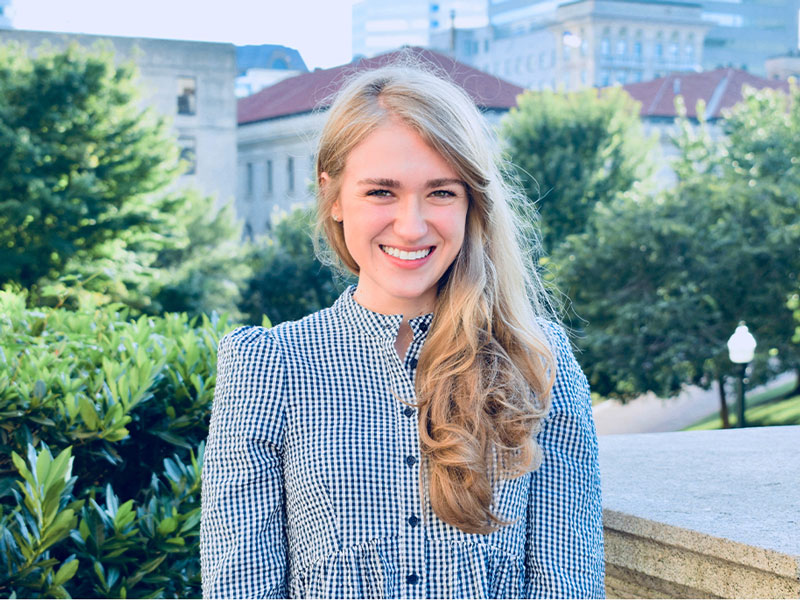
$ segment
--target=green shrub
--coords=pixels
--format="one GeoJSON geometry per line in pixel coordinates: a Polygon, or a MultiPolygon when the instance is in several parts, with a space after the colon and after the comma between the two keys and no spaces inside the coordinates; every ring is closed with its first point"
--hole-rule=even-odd
{"type": "Polygon", "coordinates": [[[0,293],[0,561],[0,595],[26,597],[199,597],[200,591],[198,539],[200,514],[200,470],[215,379],[216,348],[220,337],[234,326],[226,316],[192,318],[180,313],[129,320],[129,309],[119,304],[71,311],[60,308],[26,309],[24,294],[7,290],[0,293]]]}

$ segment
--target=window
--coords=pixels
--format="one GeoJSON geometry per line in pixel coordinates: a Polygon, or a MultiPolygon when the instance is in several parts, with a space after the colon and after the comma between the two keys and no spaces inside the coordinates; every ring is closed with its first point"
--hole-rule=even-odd
{"type": "Polygon", "coordinates": [[[610,53],[610,41],[608,37],[603,37],[601,41],[601,46],[600,51],[602,56],[608,56],[610,53]]]}
{"type": "Polygon", "coordinates": [[[635,58],[640,59],[642,56],[642,43],[639,41],[635,41],[633,47],[633,51],[635,58]]]}
{"type": "Polygon", "coordinates": [[[487,39],[485,40],[484,41],[484,51],[486,54],[489,50],[489,40],[487,39]]]}
{"type": "Polygon", "coordinates": [[[273,164],[272,160],[266,160],[266,191],[267,195],[273,195],[273,164]]]}
{"type": "Polygon", "coordinates": [[[600,78],[600,85],[604,87],[608,86],[610,82],[610,74],[608,70],[601,70],[599,74],[600,75],[599,80],[600,78]]]}
{"type": "Polygon", "coordinates": [[[669,45],[669,55],[670,59],[675,60],[678,58],[679,52],[679,47],[677,42],[671,42],[669,45]]]}
{"type": "Polygon", "coordinates": [[[287,162],[287,189],[289,193],[294,193],[295,189],[295,180],[294,157],[288,157],[287,162]]]}
{"type": "Polygon", "coordinates": [[[691,44],[687,43],[685,46],[685,55],[688,61],[690,61],[694,60],[694,46],[691,44]]]}
{"type": "Polygon", "coordinates": [[[660,42],[655,44],[655,56],[658,60],[662,60],[663,58],[663,44],[660,42]]]}
{"type": "Polygon", "coordinates": [[[623,56],[628,53],[627,52],[627,41],[625,40],[619,40],[618,42],[617,40],[616,51],[617,55],[622,56],[623,56]]]}
{"type": "Polygon", "coordinates": [[[539,53],[539,64],[540,68],[545,68],[546,64],[546,56],[544,52],[539,53]]]}
{"type": "Polygon", "coordinates": [[[253,164],[248,162],[246,165],[245,181],[246,197],[251,198],[253,194],[254,185],[254,181],[253,164]]]}
{"type": "Polygon", "coordinates": [[[184,171],[183,175],[193,175],[196,171],[196,141],[194,137],[188,136],[180,136],[178,142],[180,149],[180,160],[185,161],[187,164],[186,171],[184,171]]]}
{"type": "Polygon", "coordinates": [[[178,77],[178,84],[177,109],[178,114],[187,115],[192,115],[196,114],[196,81],[194,77],[178,77]]]}

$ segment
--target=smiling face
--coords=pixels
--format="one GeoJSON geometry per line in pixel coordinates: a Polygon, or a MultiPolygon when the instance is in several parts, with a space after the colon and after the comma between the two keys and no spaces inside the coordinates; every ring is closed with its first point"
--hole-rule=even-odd
{"type": "MultiPolygon", "coordinates": [[[[411,128],[397,120],[390,120],[373,131],[349,153],[341,178],[338,197],[332,206],[331,216],[342,222],[347,249],[360,268],[356,300],[368,309],[385,314],[403,314],[407,319],[433,310],[438,283],[457,255],[463,243],[468,203],[466,187],[454,169],[411,128]]],[[[325,172],[321,176],[321,185],[329,184],[329,176],[325,172]]]]}

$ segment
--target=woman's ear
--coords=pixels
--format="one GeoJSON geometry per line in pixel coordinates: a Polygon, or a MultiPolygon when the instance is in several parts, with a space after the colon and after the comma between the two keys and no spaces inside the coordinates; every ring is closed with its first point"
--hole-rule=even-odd
{"type": "MultiPolygon", "coordinates": [[[[342,220],[342,215],[340,202],[338,196],[331,205],[330,212],[330,216],[334,221],[341,222],[342,220]]],[[[319,183],[320,193],[324,196],[326,187],[330,184],[330,177],[327,172],[322,172],[319,177],[319,183]]]]}

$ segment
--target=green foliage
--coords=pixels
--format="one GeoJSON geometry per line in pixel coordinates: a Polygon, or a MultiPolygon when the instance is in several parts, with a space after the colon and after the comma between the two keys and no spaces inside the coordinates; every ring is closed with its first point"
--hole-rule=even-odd
{"type": "Polygon", "coordinates": [[[28,58],[23,48],[10,45],[0,48],[0,282],[15,281],[28,288],[45,275],[57,275],[76,254],[91,256],[94,250],[122,236],[131,244],[142,245],[141,232],[156,229],[168,237],[171,226],[169,198],[159,192],[171,183],[179,172],[178,153],[165,124],[138,107],[133,68],[129,65],[114,66],[110,52],[90,53],[73,46],[63,53],[44,50],[35,58],[28,58]]]}
{"type": "Polygon", "coordinates": [[[184,313],[130,320],[130,308],[118,305],[69,311],[62,308],[27,309],[24,293],[0,291],[0,542],[5,569],[0,574],[0,591],[24,597],[70,596],[83,597],[195,597],[199,595],[198,533],[200,470],[215,379],[216,347],[221,336],[233,326],[225,316],[190,318],[184,313]],[[73,578],[75,560],[80,562],[82,577],[73,578]],[[50,448],[60,453],[54,460],[50,448]]]}
{"type": "Polygon", "coordinates": [[[582,232],[595,204],[611,201],[617,194],[631,189],[635,182],[647,180],[653,171],[653,164],[648,158],[655,141],[645,139],[639,117],[639,105],[618,87],[599,91],[591,88],[583,91],[566,93],[548,91],[523,93],[502,123],[501,134],[511,161],[517,167],[519,177],[531,202],[536,204],[541,217],[543,239],[546,249],[551,250],[569,234],[582,232]]]}
{"type": "Polygon", "coordinates": [[[38,454],[31,444],[27,449],[27,463],[17,452],[12,452],[11,457],[21,480],[16,480],[17,488],[11,491],[17,504],[6,513],[7,506],[0,504],[0,554],[3,558],[5,568],[0,573],[0,591],[5,595],[10,590],[23,597],[31,595],[64,598],[69,596],[64,586],[74,575],[79,565],[72,555],[63,561],[51,556],[50,548],[66,539],[77,522],[76,511],[83,505],[81,501],[69,502],[76,478],[71,476],[72,461],[71,448],[66,448],[54,459],[46,444],[42,444],[42,449],[38,454]]]}
{"type": "Polygon", "coordinates": [[[213,200],[190,191],[176,191],[175,183],[182,170],[174,137],[166,123],[151,111],[141,109],[135,69],[129,64],[115,66],[111,52],[97,48],[91,52],[74,45],[61,53],[41,47],[35,58],[29,58],[23,49],[12,45],[0,47],[0,285],[12,282],[32,290],[34,304],[65,302],[73,306],[89,298],[96,304],[120,301],[141,312],[188,311],[191,315],[214,310],[235,311],[240,289],[250,274],[247,264],[248,250],[239,245],[240,230],[229,210],[217,212],[213,200]]]}
{"type": "Polygon", "coordinates": [[[254,273],[243,296],[240,308],[252,323],[260,323],[265,314],[275,323],[297,319],[331,305],[341,292],[348,281],[330,268],[321,264],[316,258],[312,241],[313,217],[309,210],[297,209],[277,222],[273,237],[265,240],[255,249],[254,264],[254,273]]]}
{"type": "Polygon", "coordinates": [[[607,205],[597,204],[584,233],[570,236],[554,253],[553,261],[558,267],[558,283],[573,300],[576,312],[587,321],[579,343],[585,350],[583,363],[597,392],[625,400],[651,390],[664,397],[675,395],[687,382],[707,386],[722,379],[733,369],[727,355],[726,342],[740,320],[745,320],[759,342],[754,379],[766,377],[768,364],[771,371],[796,370],[800,364],[797,342],[792,342],[791,313],[785,302],[798,287],[800,263],[800,173],[797,163],[800,121],[797,117],[798,90],[792,89],[792,101],[776,91],[747,92],[744,101],[728,115],[723,138],[715,140],[703,122],[696,129],[686,120],[681,121],[676,141],[682,153],[675,167],[680,180],[676,188],[653,196],[632,191],[607,205]]]}

